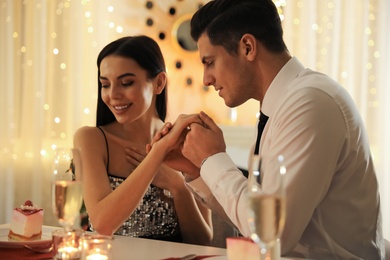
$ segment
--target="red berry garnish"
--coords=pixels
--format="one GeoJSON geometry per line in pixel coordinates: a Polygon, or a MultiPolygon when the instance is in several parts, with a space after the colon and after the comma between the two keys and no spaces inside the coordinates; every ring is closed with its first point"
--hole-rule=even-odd
{"type": "Polygon", "coordinates": [[[31,200],[26,200],[24,204],[26,206],[33,206],[33,204],[31,200]]]}

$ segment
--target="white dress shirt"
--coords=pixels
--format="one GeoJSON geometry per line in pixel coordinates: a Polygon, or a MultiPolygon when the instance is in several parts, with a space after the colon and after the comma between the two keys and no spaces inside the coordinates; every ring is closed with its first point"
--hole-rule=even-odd
{"type": "MultiPolygon", "coordinates": [[[[326,75],[305,68],[294,56],[281,70],[275,78],[266,93],[261,109],[269,118],[260,142],[260,155],[270,158],[274,155],[283,154],[287,170],[285,179],[286,193],[286,223],[281,239],[282,255],[305,257],[313,259],[384,259],[384,250],[382,232],[379,191],[366,131],[364,124],[352,99],[345,89],[326,75]]],[[[246,180],[226,153],[220,153],[209,157],[201,167],[201,177],[187,183],[189,188],[212,209],[233,223],[244,236],[249,236],[250,232],[247,220],[246,199],[246,180]]],[[[263,185],[273,185],[267,182],[267,171],[272,163],[270,159],[262,163],[264,174],[263,185]]]]}

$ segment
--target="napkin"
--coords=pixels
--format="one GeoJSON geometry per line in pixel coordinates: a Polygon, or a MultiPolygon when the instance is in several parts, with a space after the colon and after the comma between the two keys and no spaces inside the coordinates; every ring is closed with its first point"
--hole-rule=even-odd
{"type": "MultiPolygon", "coordinates": [[[[218,256],[216,255],[204,255],[202,256],[197,256],[194,258],[192,259],[195,260],[199,260],[208,258],[218,256]]],[[[171,258],[160,259],[163,260],[179,260],[183,258],[180,257],[169,257],[171,258]]]]}
{"type": "Polygon", "coordinates": [[[26,248],[0,248],[0,259],[14,260],[18,259],[19,260],[24,259],[22,260],[52,259],[53,255],[53,253],[52,252],[44,253],[37,253],[30,250],[26,248]]]}

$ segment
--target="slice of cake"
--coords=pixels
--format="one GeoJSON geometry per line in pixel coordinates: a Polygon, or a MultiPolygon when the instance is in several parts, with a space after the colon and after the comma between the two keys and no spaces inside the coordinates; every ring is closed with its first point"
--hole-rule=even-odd
{"type": "Polygon", "coordinates": [[[8,236],[11,240],[24,241],[28,241],[33,240],[40,239],[42,234],[43,216],[43,209],[35,206],[33,204],[29,199],[19,208],[14,208],[8,236]]]}

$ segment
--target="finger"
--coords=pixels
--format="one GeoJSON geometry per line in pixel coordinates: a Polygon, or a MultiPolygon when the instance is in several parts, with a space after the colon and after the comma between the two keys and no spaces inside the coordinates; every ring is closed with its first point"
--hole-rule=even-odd
{"type": "MultiPolygon", "coordinates": [[[[169,133],[169,132],[172,127],[172,123],[168,122],[166,123],[165,123],[163,127],[156,133],[152,139],[151,143],[150,144],[151,146],[158,141],[164,136],[169,133]]],[[[150,148],[151,150],[151,147],[150,148]]]]}
{"type": "Polygon", "coordinates": [[[141,160],[146,156],[146,152],[145,151],[140,149],[136,147],[129,147],[125,148],[125,151],[126,155],[130,156],[139,160],[141,160]]]}
{"type": "Polygon", "coordinates": [[[190,115],[180,115],[173,125],[173,129],[175,129],[175,131],[179,131],[182,132],[185,128],[187,131],[190,130],[190,126],[192,123],[196,123],[203,124],[202,120],[200,119],[199,114],[192,114],[190,115]]]}
{"type": "Polygon", "coordinates": [[[146,144],[145,148],[147,155],[149,153],[152,147],[151,144],[146,144]]]}
{"type": "Polygon", "coordinates": [[[135,167],[137,167],[140,163],[140,161],[139,161],[133,157],[127,155],[126,158],[127,162],[134,166],[135,167]]]}
{"type": "Polygon", "coordinates": [[[215,124],[215,123],[212,118],[208,116],[205,112],[201,111],[199,115],[200,115],[200,119],[202,120],[204,125],[205,125],[205,127],[210,129],[212,130],[216,130],[220,128],[215,124]]]}
{"type": "Polygon", "coordinates": [[[162,138],[162,135],[160,131],[156,133],[152,139],[150,143],[150,150],[152,146],[158,141],[162,138]]]}
{"type": "Polygon", "coordinates": [[[126,153],[130,155],[132,155],[143,158],[146,154],[145,150],[139,148],[135,146],[132,146],[125,148],[126,153]]]}
{"type": "Polygon", "coordinates": [[[161,134],[161,138],[167,134],[167,132],[168,134],[171,128],[172,128],[172,124],[170,122],[166,122],[168,123],[165,123],[163,127],[160,129],[159,133],[161,134]]]}

